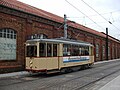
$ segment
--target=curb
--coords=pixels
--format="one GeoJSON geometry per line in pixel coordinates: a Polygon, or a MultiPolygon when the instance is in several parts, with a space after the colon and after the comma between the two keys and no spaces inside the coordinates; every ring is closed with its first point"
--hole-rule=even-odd
{"type": "Polygon", "coordinates": [[[22,76],[29,75],[29,72],[25,71],[20,71],[22,72],[16,72],[3,74],[0,74],[0,78],[10,77],[17,76],[22,76]]]}

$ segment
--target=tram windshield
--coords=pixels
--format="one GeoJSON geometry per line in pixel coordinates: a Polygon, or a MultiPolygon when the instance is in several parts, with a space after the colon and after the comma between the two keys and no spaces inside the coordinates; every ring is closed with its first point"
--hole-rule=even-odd
{"type": "Polygon", "coordinates": [[[37,55],[37,46],[27,46],[26,50],[27,48],[26,53],[27,57],[36,57],[37,55]]]}

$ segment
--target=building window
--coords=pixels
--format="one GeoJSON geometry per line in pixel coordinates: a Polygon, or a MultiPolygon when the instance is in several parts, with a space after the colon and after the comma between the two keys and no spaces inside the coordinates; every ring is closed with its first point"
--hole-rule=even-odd
{"type": "Polygon", "coordinates": [[[12,29],[8,28],[3,28],[5,29],[0,29],[0,60],[16,60],[16,36],[17,34],[15,33],[17,32],[12,29]]]}
{"type": "Polygon", "coordinates": [[[117,57],[117,45],[116,47],[116,59],[117,57]]]}
{"type": "Polygon", "coordinates": [[[105,57],[105,46],[103,46],[103,57],[105,57]]]}
{"type": "Polygon", "coordinates": [[[112,47],[112,56],[114,59],[114,44],[112,47]]]}
{"type": "Polygon", "coordinates": [[[99,44],[96,44],[96,57],[99,57],[99,44]]]}
{"type": "Polygon", "coordinates": [[[44,34],[32,34],[34,35],[27,36],[27,38],[28,40],[33,39],[44,39],[48,38],[48,36],[44,34]]]}
{"type": "Polygon", "coordinates": [[[110,47],[108,47],[108,56],[110,56],[110,47]]]}

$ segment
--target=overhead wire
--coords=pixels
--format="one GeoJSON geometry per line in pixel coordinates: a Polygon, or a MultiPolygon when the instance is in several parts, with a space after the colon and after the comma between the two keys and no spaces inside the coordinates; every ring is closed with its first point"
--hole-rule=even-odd
{"type": "Polygon", "coordinates": [[[94,11],[106,21],[110,24],[112,24],[116,29],[120,30],[120,29],[119,29],[110,21],[109,21],[99,13],[97,11],[84,1],[82,0],[81,1],[94,11]]]}
{"type": "Polygon", "coordinates": [[[104,28],[103,27],[99,25],[88,16],[81,11],[76,7],[68,1],[66,0],[65,1],[74,8],[79,12],[86,16],[88,18],[98,26],[102,29],[104,30],[104,28]]]}
{"type": "MultiPolygon", "coordinates": [[[[115,13],[120,12],[120,10],[116,10],[116,11],[107,12],[105,13],[101,13],[101,15],[104,15],[112,13],[112,14],[115,13]]],[[[97,16],[97,14],[93,15],[89,15],[92,16],[97,16]]]]}
{"type": "MultiPolygon", "coordinates": [[[[112,14],[116,12],[120,12],[120,10],[116,10],[118,11],[113,11],[105,13],[101,13],[101,15],[111,14],[112,12],[112,14]]],[[[82,17],[66,17],[69,18],[83,18],[85,16],[80,16],[82,17]]],[[[89,17],[96,16],[98,16],[98,14],[93,14],[95,15],[89,15],[89,17]]]]}

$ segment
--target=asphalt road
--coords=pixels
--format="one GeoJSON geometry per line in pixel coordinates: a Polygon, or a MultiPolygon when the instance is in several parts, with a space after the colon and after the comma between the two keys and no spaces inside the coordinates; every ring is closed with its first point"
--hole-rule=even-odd
{"type": "Polygon", "coordinates": [[[94,90],[92,89],[97,90],[110,81],[119,75],[120,75],[120,60],[115,61],[109,62],[95,64],[92,68],[83,70],[77,71],[71,73],[63,74],[52,74],[48,75],[42,74],[29,75],[25,76],[21,76],[5,77],[0,79],[0,90],[94,90]]]}

